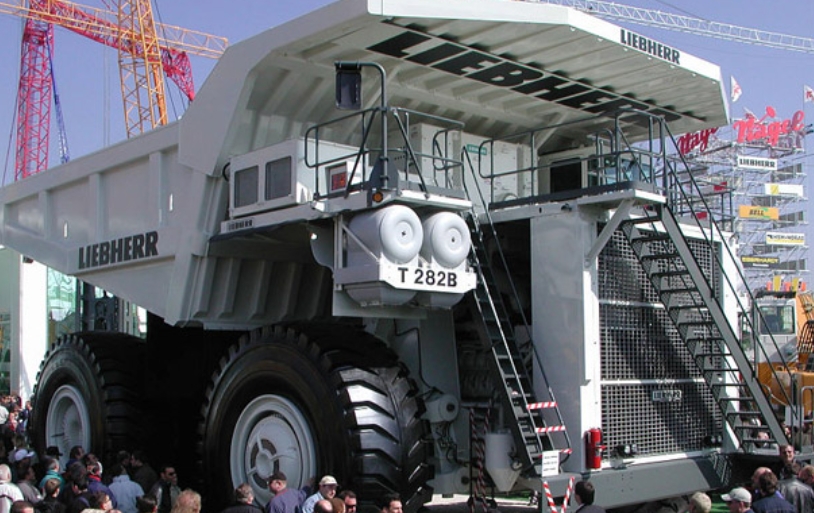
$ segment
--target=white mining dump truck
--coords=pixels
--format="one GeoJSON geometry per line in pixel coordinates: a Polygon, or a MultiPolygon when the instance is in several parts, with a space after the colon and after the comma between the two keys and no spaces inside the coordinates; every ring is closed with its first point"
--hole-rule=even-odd
{"type": "Polygon", "coordinates": [[[203,491],[210,511],[229,501],[235,484],[250,482],[260,502],[270,499],[264,480],[280,468],[294,487],[329,472],[368,504],[390,490],[399,492],[412,513],[436,493],[539,490],[545,480],[555,495],[563,495],[572,476],[594,481],[603,507],[632,504],[730,484],[731,456],[750,454],[757,429],[786,441],[737,338],[739,272],[725,227],[717,224],[674,148],[673,135],[727,124],[719,67],[567,7],[501,0],[422,2],[411,0],[341,0],[229,48],[180,121],[2,188],[1,244],[149,310],[147,338],[90,330],[61,340],[49,350],[39,373],[32,426],[37,446],[81,444],[108,456],[121,448],[147,448],[154,463],[173,462],[189,484],[203,491]]]}

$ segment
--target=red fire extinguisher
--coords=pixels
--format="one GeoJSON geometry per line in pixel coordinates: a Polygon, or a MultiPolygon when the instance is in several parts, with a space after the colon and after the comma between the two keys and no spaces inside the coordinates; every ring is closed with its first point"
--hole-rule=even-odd
{"type": "Polygon", "coordinates": [[[606,446],[602,444],[602,432],[600,428],[592,428],[587,431],[585,436],[586,446],[586,466],[590,469],[600,469],[602,465],[602,456],[603,452],[606,448],[606,446]]]}

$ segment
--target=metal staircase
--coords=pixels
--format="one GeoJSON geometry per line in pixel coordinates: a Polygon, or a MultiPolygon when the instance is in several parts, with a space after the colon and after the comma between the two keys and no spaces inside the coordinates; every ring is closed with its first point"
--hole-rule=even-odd
{"type": "Polygon", "coordinates": [[[719,300],[721,289],[704,272],[668,205],[657,205],[650,210],[644,209],[642,217],[626,220],[620,226],[683,341],[692,355],[730,427],[743,447],[750,443],[765,443],[766,439],[758,439],[758,431],[769,433],[769,442],[786,443],[783,431],[732,326],[729,322],[719,300]]]}
{"type": "Polygon", "coordinates": [[[509,314],[499,292],[482,229],[474,215],[469,215],[467,219],[472,239],[472,249],[471,261],[478,270],[478,284],[474,292],[473,304],[482,323],[480,329],[482,345],[489,348],[493,357],[495,370],[499,373],[504,389],[498,392],[512,417],[507,420],[514,433],[517,448],[525,447],[516,455],[525,468],[538,468],[544,451],[560,450],[570,454],[570,444],[555,400],[538,401],[535,396],[533,386],[534,353],[531,342],[521,346],[515,336],[509,314]],[[562,433],[559,442],[554,440],[555,433],[562,433]],[[550,418],[546,420],[546,412],[550,418]]]}
{"type": "Polygon", "coordinates": [[[541,360],[531,339],[531,331],[523,318],[529,340],[521,344],[516,336],[509,312],[501,296],[494,272],[495,265],[503,265],[507,276],[511,276],[499,246],[496,229],[489,215],[485,212],[485,222],[481,224],[474,209],[466,217],[472,239],[471,263],[478,273],[478,283],[470,299],[479,323],[478,330],[482,347],[490,352],[493,370],[499,374],[503,389],[496,391],[510,415],[503,421],[510,426],[515,438],[517,452],[515,456],[525,469],[530,469],[536,475],[541,475],[541,460],[545,451],[558,451],[566,457],[571,453],[571,443],[553,393],[547,383],[541,360]],[[533,379],[535,375],[541,377],[548,396],[542,402],[535,396],[533,379]],[[497,243],[497,262],[493,261],[487,248],[487,239],[497,243]],[[538,367],[535,371],[535,361],[538,367]]]}

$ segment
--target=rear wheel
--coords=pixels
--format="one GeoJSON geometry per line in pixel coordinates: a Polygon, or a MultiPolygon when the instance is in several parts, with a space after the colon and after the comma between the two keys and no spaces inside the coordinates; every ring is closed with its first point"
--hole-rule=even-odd
{"type": "Polygon", "coordinates": [[[419,417],[422,411],[415,387],[393,353],[372,337],[357,330],[330,325],[324,329],[308,328],[310,337],[290,331],[266,329],[254,332],[232,347],[222,361],[207,392],[202,414],[200,453],[207,489],[217,508],[228,503],[236,486],[243,482],[251,483],[259,502],[267,502],[271,498],[265,481],[274,471],[281,470],[287,475],[290,487],[299,487],[324,474],[336,475],[342,487],[356,491],[362,501],[372,502],[391,490],[403,494],[406,510],[415,511],[430,498],[431,490],[425,482],[433,476],[428,463],[432,446],[427,441],[428,427],[419,417]]]}
{"type": "Polygon", "coordinates": [[[141,372],[144,356],[144,345],[141,340],[127,335],[114,333],[84,333],[60,338],[47,354],[40,369],[34,391],[34,407],[29,426],[37,449],[42,452],[48,446],[57,446],[66,456],[72,446],[78,445],[101,456],[111,454],[120,449],[140,446],[142,430],[140,423],[141,411],[141,372]]]}

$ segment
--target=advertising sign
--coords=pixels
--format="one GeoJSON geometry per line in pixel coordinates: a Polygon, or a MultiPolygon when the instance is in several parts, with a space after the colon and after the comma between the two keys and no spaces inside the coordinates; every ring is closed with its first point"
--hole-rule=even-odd
{"type": "Polygon", "coordinates": [[[779,220],[779,209],[775,207],[765,207],[746,205],[741,205],[739,208],[739,217],[743,219],[775,220],[779,220]]]}
{"type": "Polygon", "coordinates": [[[767,171],[776,171],[778,164],[777,159],[760,157],[737,155],[737,168],[767,171]]]}
{"type": "Polygon", "coordinates": [[[773,183],[764,183],[764,194],[774,196],[786,195],[803,197],[804,193],[803,185],[799,184],[773,183]]]}
{"type": "Polygon", "coordinates": [[[767,268],[772,269],[778,266],[780,261],[779,257],[757,256],[751,255],[753,256],[742,256],[741,259],[744,268],[767,268]]]}
{"type": "MultiPolygon", "coordinates": [[[[744,119],[735,121],[733,126],[737,132],[737,140],[738,144],[765,142],[772,146],[779,146],[781,137],[786,138],[796,133],[802,133],[805,128],[804,120],[805,114],[802,110],[796,111],[790,119],[773,121],[777,114],[773,107],[767,106],[763,117],[759,119],[754,115],[749,115],[744,119]]],[[[800,146],[796,143],[790,146],[800,146]]],[[[789,146],[787,143],[782,146],[789,146]]]]}
{"type": "Polygon", "coordinates": [[[799,233],[773,232],[767,232],[765,240],[766,244],[772,245],[793,246],[800,246],[805,245],[805,233],[799,233]]]}

